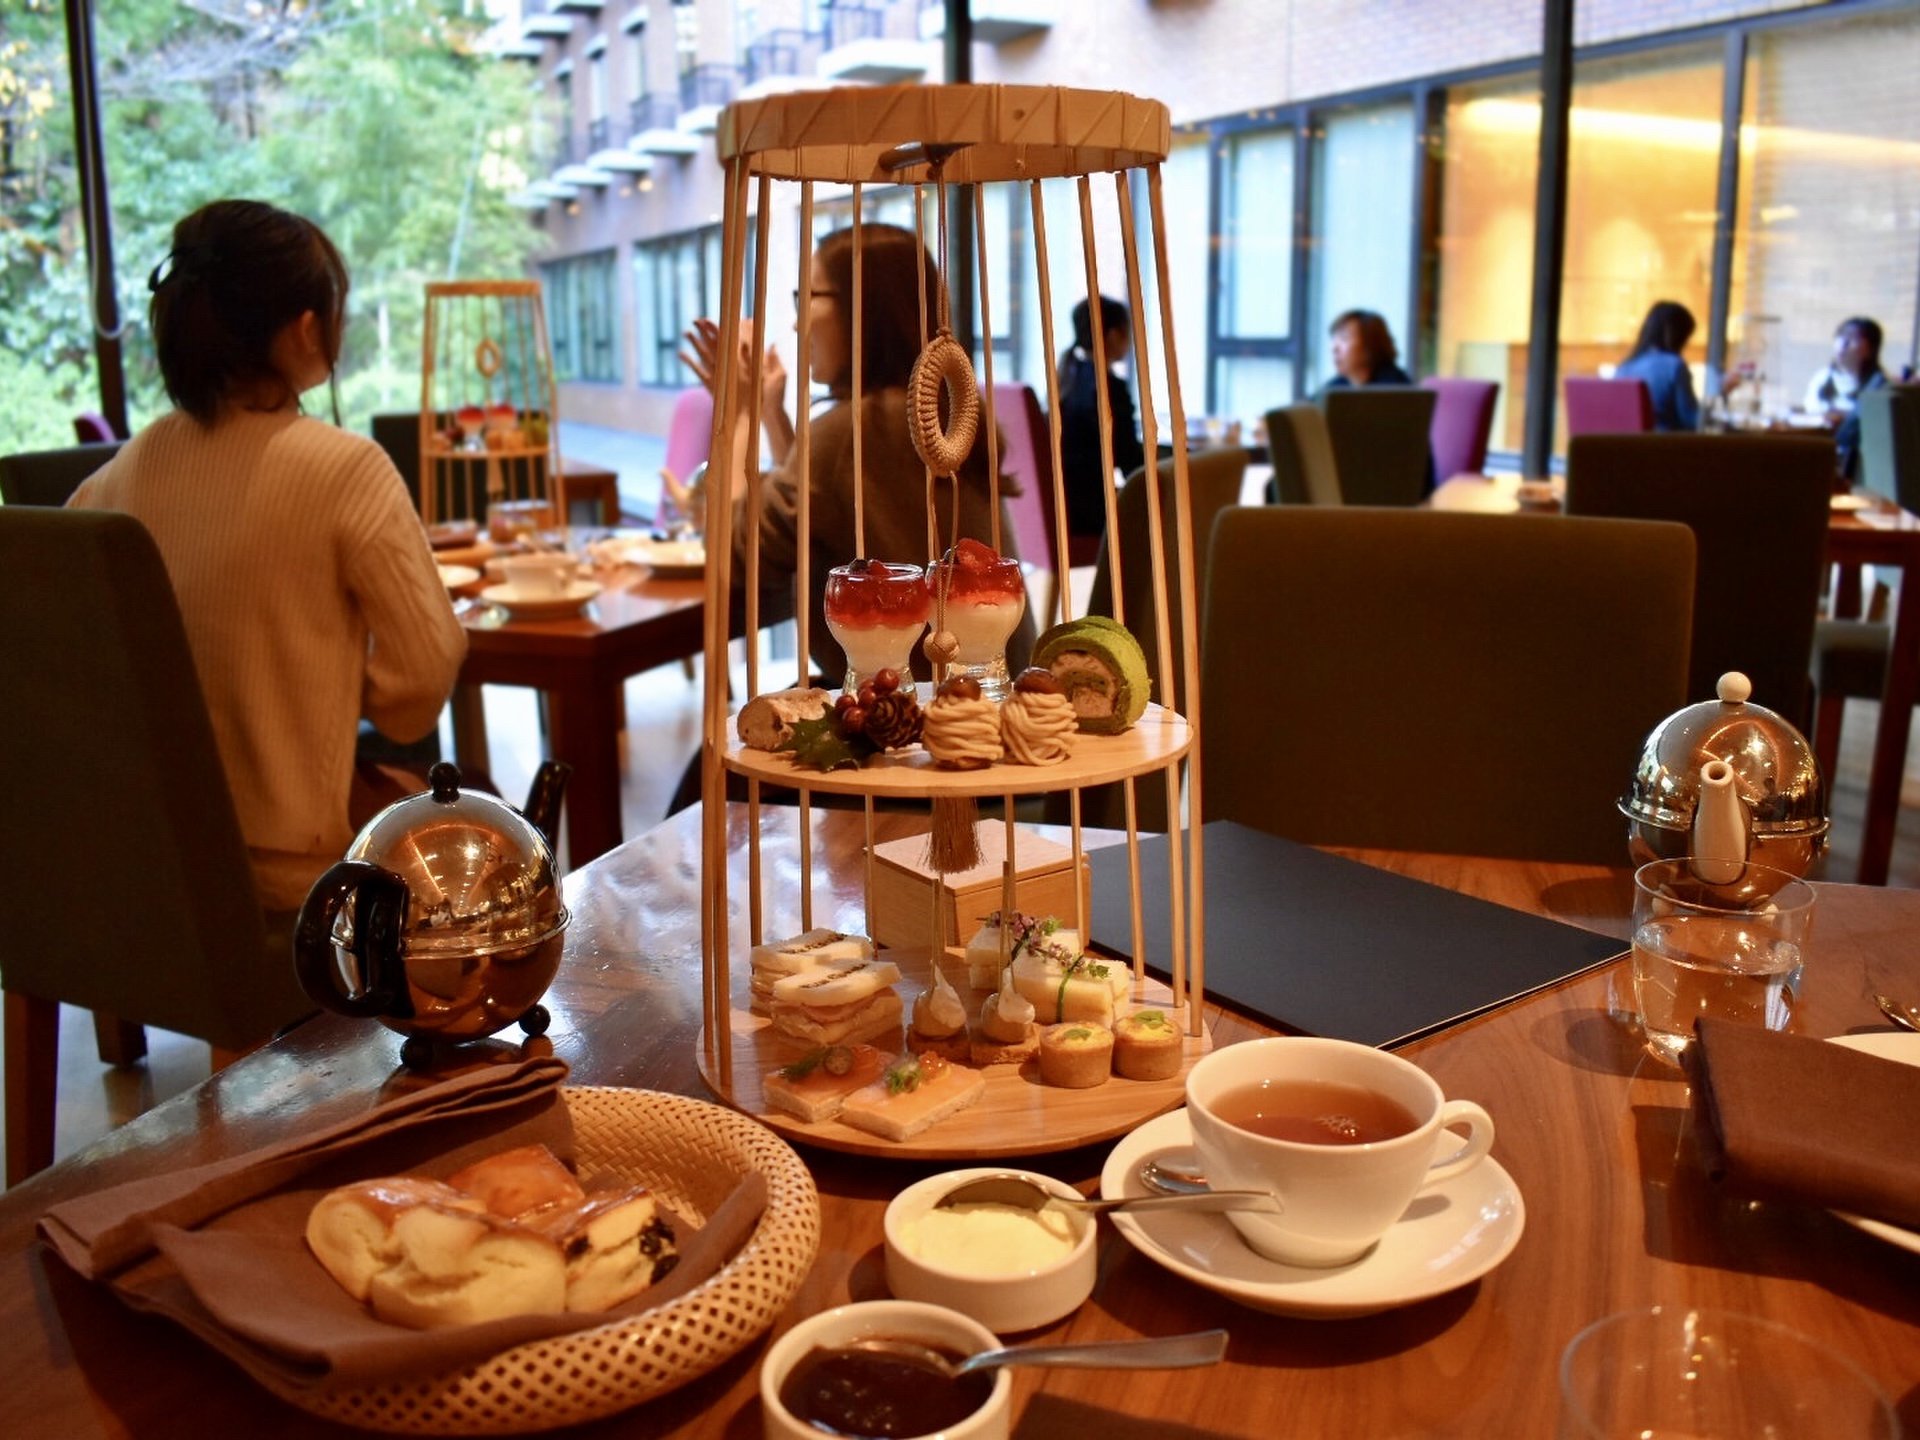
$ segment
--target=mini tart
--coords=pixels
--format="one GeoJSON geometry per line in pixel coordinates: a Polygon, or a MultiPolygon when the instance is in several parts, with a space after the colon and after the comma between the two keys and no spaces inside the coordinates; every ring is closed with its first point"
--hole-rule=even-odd
{"type": "Polygon", "coordinates": [[[1163,1011],[1143,1008],[1118,1020],[1114,1027],[1113,1069],[1124,1078],[1138,1080],[1160,1080],[1178,1076],[1183,1058],[1183,1042],[1180,1033],[1163,1011]]]}
{"type": "Polygon", "coordinates": [[[1115,1042],[1113,1032],[1097,1025],[1073,1022],[1051,1025],[1041,1032],[1038,1053],[1040,1077],[1043,1083],[1063,1088],[1082,1089],[1104,1084],[1110,1074],[1115,1042]]]}

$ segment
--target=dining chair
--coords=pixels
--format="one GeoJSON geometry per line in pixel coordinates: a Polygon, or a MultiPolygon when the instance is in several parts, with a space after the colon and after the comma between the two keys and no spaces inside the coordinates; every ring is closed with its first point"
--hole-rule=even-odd
{"type": "Polygon", "coordinates": [[[1817,435],[1576,435],[1568,444],[1565,510],[1571,515],[1679,521],[1693,529],[1697,544],[1688,694],[1695,701],[1713,697],[1719,675],[1735,669],[1748,675],[1754,699],[1803,727],[1809,722],[1809,667],[1822,583],[1833,469],[1831,441],[1817,435]]]}
{"type": "Polygon", "coordinates": [[[1419,382],[1422,388],[1431,390],[1437,395],[1430,438],[1436,477],[1441,482],[1460,474],[1479,474],[1484,471],[1500,386],[1498,382],[1461,378],[1429,377],[1419,382]]]}
{"type": "MultiPolygon", "coordinates": [[[[1154,701],[1184,711],[1184,648],[1181,642],[1184,610],[1178,582],[1173,461],[1164,459],[1157,465],[1168,598],[1167,615],[1173,694],[1162,687],[1149,530],[1145,467],[1130,476],[1118,495],[1117,514],[1121,537],[1122,614],[1142,646],[1154,701]]],[[[1196,595],[1203,593],[1208,564],[1208,547],[1218,515],[1238,504],[1250,455],[1243,447],[1222,447],[1191,455],[1188,465],[1196,595]]],[[[1124,792],[1120,785],[1106,785],[1082,791],[1082,823],[1119,829],[1125,826],[1124,792]]],[[[1141,830],[1165,831],[1168,827],[1165,787],[1156,775],[1136,782],[1136,823],[1141,830]]],[[[1109,546],[1103,544],[1097,559],[1086,611],[1091,614],[1114,614],[1109,546]]]]}
{"type": "Polygon", "coordinates": [[[210,1042],[217,1066],[313,1009],[294,979],[289,942],[292,917],[263,914],[171,584],[152,538],[138,521],[122,513],[0,506],[0,692],[0,777],[11,818],[0,830],[0,990],[4,990],[7,1180],[14,1184],[52,1161],[60,1004],[72,1004],[130,1024],[158,1026],[210,1042]]]}
{"type": "Polygon", "coordinates": [[[1033,600],[1036,623],[1044,629],[1058,600],[1055,494],[1050,432],[1046,414],[1033,387],[1020,382],[996,382],[993,388],[995,419],[1000,431],[1000,468],[1003,476],[1011,478],[1018,493],[1003,491],[1005,514],[1011,526],[1015,550],[1032,579],[1040,582],[1033,600]]]}
{"type": "MultiPolygon", "coordinates": [[[[662,469],[683,484],[689,482],[697,469],[709,459],[712,438],[713,406],[711,393],[702,384],[684,388],[676,395],[669,419],[662,469]]],[[[655,515],[655,524],[666,529],[681,517],[672,500],[669,487],[663,481],[655,515]]]]}
{"type": "Polygon", "coordinates": [[[0,505],[63,506],[84,480],[117,454],[124,442],[115,441],[108,443],[94,443],[37,452],[23,452],[0,457],[0,505]]]}
{"type": "Polygon", "coordinates": [[[1206,821],[1227,819],[1307,843],[1619,865],[1626,857],[1626,825],[1615,808],[1648,732],[1686,698],[1687,633],[1673,621],[1691,606],[1695,539],[1678,523],[1393,509],[1278,506],[1229,509],[1217,521],[1209,557],[1202,650],[1202,809],[1206,821]]]}
{"type": "Polygon", "coordinates": [[[1591,434],[1646,433],[1654,430],[1654,416],[1650,391],[1643,380],[1635,379],[1605,379],[1597,377],[1567,376],[1564,381],[1566,428],[1569,437],[1591,434]]]}
{"type": "Polygon", "coordinates": [[[1325,413],[1317,405],[1302,403],[1267,411],[1265,421],[1273,477],[1267,486],[1266,497],[1269,504],[1341,505],[1342,492],[1325,413]]]}
{"type": "MultiPolygon", "coordinates": [[[[1838,759],[1847,698],[1878,699],[1883,695],[1891,650],[1891,627],[1883,621],[1836,619],[1819,621],[1815,629],[1813,667],[1815,702],[1813,741],[1816,759],[1824,776],[1833,776],[1838,759]]],[[[1863,392],[1858,401],[1863,486],[1891,500],[1910,513],[1920,513],[1920,387],[1892,386],[1863,392]]]]}
{"type": "Polygon", "coordinates": [[[76,415],[73,420],[76,442],[81,445],[115,443],[120,439],[104,416],[97,412],[85,411],[76,415]]]}
{"type": "Polygon", "coordinates": [[[1415,506],[1432,490],[1435,467],[1430,440],[1437,393],[1418,386],[1368,386],[1331,388],[1321,396],[1342,502],[1349,505],[1415,506]]]}
{"type": "MultiPolygon", "coordinates": [[[[419,504],[420,482],[420,413],[416,411],[374,414],[370,420],[370,433],[375,442],[386,452],[405,483],[417,509],[419,504]]],[[[470,518],[463,515],[451,515],[442,518],[470,518]]]]}

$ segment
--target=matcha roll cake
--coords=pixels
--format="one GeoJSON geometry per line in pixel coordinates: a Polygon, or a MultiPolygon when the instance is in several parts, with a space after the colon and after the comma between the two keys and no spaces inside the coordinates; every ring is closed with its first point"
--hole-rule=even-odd
{"type": "Polygon", "coordinates": [[[1107,616],[1089,616],[1055,626],[1040,637],[1033,652],[1034,665],[1048,669],[1073,705],[1080,731],[1093,734],[1116,734],[1129,728],[1144,713],[1150,690],[1145,657],[1135,636],[1107,616]]]}

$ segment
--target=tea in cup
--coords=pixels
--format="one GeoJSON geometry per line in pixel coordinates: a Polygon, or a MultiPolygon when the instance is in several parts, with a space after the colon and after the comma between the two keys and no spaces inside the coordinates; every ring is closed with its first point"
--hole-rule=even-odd
{"type": "Polygon", "coordinates": [[[1436,1081],[1412,1064],[1386,1052],[1346,1041],[1299,1037],[1276,1037],[1229,1045],[1203,1058],[1187,1076],[1186,1095],[1195,1148],[1210,1183],[1216,1188],[1267,1190],[1279,1197],[1281,1213],[1229,1212],[1227,1217],[1253,1249],[1270,1259],[1295,1266],[1330,1267],[1358,1260],[1395,1224],[1419,1192],[1461,1174],[1486,1157],[1494,1138],[1494,1124],[1484,1109],[1470,1101],[1446,1099],[1436,1081]]]}

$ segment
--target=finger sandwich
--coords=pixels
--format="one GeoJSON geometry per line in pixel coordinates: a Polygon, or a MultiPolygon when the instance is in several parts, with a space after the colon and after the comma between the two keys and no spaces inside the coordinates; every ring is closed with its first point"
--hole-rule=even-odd
{"type": "Polygon", "coordinates": [[[841,1045],[898,1036],[903,1015],[901,999],[892,987],[901,979],[897,967],[890,961],[869,959],[856,965],[830,962],[774,981],[768,1011],[777,1032],[810,1047],[841,1045]]]}
{"type": "Polygon", "coordinates": [[[755,946],[750,953],[752,1008],[764,1012],[771,1001],[773,987],[779,979],[817,968],[851,968],[872,959],[874,954],[872,942],[865,937],[849,935],[829,929],[815,928],[788,939],[755,946]]]}
{"type": "Polygon", "coordinates": [[[921,1056],[904,1056],[889,1067],[880,1080],[847,1097],[839,1117],[843,1123],[893,1141],[903,1141],[975,1103],[986,1089],[986,1079],[980,1072],[930,1054],[921,1056]]]}
{"type": "Polygon", "coordinates": [[[1055,953],[1028,952],[1015,959],[1010,970],[1016,990],[1032,1002],[1042,1025],[1073,1021],[1112,1027],[1117,1005],[1125,1001],[1132,974],[1123,964],[1105,962],[1080,953],[1064,959],[1055,953]]]}

